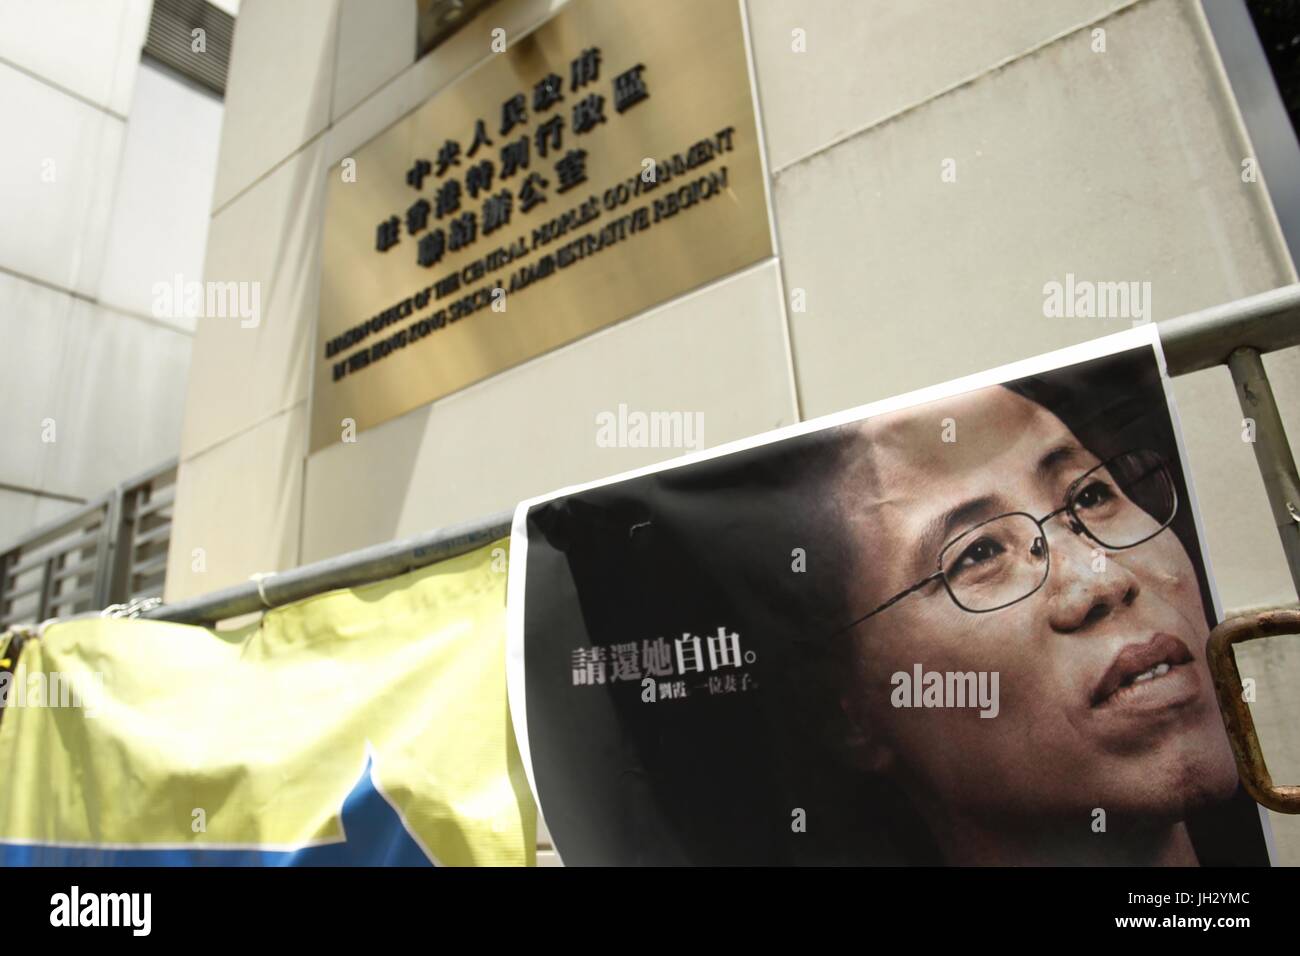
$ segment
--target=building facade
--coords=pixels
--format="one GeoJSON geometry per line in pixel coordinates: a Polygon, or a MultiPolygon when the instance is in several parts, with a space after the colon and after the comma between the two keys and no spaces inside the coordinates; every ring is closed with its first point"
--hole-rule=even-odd
{"type": "Polygon", "coordinates": [[[0,373],[5,381],[4,454],[0,458],[0,547],[64,515],[113,486],[174,457],[179,445],[194,320],[156,308],[154,285],[179,274],[197,280],[202,269],[222,109],[220,97],[153,59],[142,58],[154,9],[151,0],[117,0],[101,3],[16,1],[0,4],[0,117],[8,144],[0,159],[0,203],[6,227],[0,231],[0,373]]]}
{"type": "MultiPolygon", "coordinates": [[[[513,506],[519,499],[675,456],[681,448],[621,447],[597,440],[600,417],[622,408],[700,414],[707,447],[1111,333],[1294,283],[1295,135],[1260,123],[1283,116],[1243,5],[1235,0],[985,0],[956,4],[939,0],[745,0],[740,4],[775,254],[314,452],[310,432],[327,186],[360,147],[497,55],[495,30],[515,45],[564,8],[562,0],[498,0],[417,60],[419,6],[409,0],[244,0],[237,19],[203,273],[208,280],[258,283],[262,316],[255,328],[215,317],[197,321],[181,428],[177,500],[165,598],[175,600],[513,506]],[[1074,281],[1135,283],[1147,292],[1129,314],[1091,319],[1048,314],[1045,288],[1074,281]]],[[[1220,367],[1174,380],[1216,583],[1227,611],[1294,602],[1294,594],[1228,371],[1220,367]]],[[[1263,744],[1295,718],[1277,702],[1300,657],[1277,646],[1259,653],[1263,744]]],[[[1294,349],[1264,357],[1291,436],[1300,435],[1300,357],[1294,349]]],[[[1300,747],[1275,736],[1279,779],[1300,779],[1300,747]]],[[[1275,816],[1280,842],[1295,860],[1300,833],[1275,816]]]]}

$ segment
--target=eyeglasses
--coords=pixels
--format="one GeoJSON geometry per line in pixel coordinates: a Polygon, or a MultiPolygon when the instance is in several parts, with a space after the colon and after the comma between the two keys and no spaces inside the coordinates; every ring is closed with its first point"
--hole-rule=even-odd
{"type": "Polygon", "coordinates": [[[1118,455],[1081,474],[1068,486],[1063,506],[1039,518],[1023,512],[1010,512],[982,521],[950,540],[941,550],[936,571],[843,628],[844,632],[936,581],[942,581],[949,596],[959,608],[971,613],[985,613],[1006,608],[1032,595],[1046,582],[1051,565],[1045,523],[1062,514],[1068,515],[1070,529],[1110,551],[1131,549],[1155,537],[1171,524],[1177,510],[1177,491],[1166,461],[1155,451],[1139,450],[1118,455]]]}

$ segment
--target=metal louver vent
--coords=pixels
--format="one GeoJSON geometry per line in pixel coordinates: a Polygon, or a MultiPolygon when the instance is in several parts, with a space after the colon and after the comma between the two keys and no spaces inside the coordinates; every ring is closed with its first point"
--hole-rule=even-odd
{"type": "Polygon", "coordinates": [[[234,24],[233,17],[204,0],[155,0],[144,50],[144,54],[219,95],[224,95],[234,24]],[[194,51],[196,40],[195,30],[202,30],[203,52],[194,51]]]}

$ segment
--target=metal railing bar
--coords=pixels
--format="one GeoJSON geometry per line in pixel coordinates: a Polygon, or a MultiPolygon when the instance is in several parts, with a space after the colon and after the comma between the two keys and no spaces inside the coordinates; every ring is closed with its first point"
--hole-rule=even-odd
{"type": "Polygon", "coordinates": [[[158,573],[166,568],[168,557],[167,553],[162,554],[133,564],[129,573],[134,577],[146,577],[158,573]]]}
{"type": "Polygon", "coordinates": [[[137,549],[145,547],[158,541],[168,541],[171,533],[171,523],[165,523],[153,529],[133,535],[131,543],[133,548],[137,549]]]}
{"type": "Polygon", "coordinates": [[[154,608],[141,614],[145,618],[195,624],[206,624],[290,603],[330,590],[379,581],[463,554],[508,534],[513,512],[506,510],[472,521],[456,524],[395,542],[384,543],[266,577],[262,581],[260,594],[257,582],[251,581],[200,597],[154,608]]]}
{"type": "Polygon", "coordinates": [[[91,523],[88,519],[107,509],[111,495],[105,495],[74,511],[38,527],[4,549],[5,553],[21,549],[25,555],[65,536],[69,531],[91,523]]]}
{"type": "Polygon", "coordinates": [[[19,561],[8,572],[14,576],[28,572],[54,558],[65,557],[77,551],[92,551],[97,548],[100,538],[99,526],[91,532],[69,540],[60,540],[36,550],[23,552],[19,561]]]}
{"type": "Polygon", "coordinates": [[[74,565],[66,566],[54,574],[54,580],[56,583],[66,579],[84,576],[93,576],[98,566],[98,560],[89,560],[74,565]]]}
{"type": "Polygon", "coordinates": [[[69,592],[56,594],[51,594],[47,603],[49,609],[71,605],[90,599],[94,596],[95,589],[93,585],[88,585],[69,592]]]}
{"type": "Polygon", "coordinates": [[[174,503],[174,485],[145,503],[137,506],[135,513],[136,520],[142,520],[146,517],[159,511],[163,508],[170,506],[174,503]]]}
{"type": "Polygon", "coordinates": [[[1232,352],[1239,348],[1250,348],[1261,353],[1278,350],[1300,344],[1300,284],[1293,284],[1157,323],[1169,373],[1175,377],[1226,363],[1232,352]]]}
{"type": "Polygon", "coordinates": [[[44,580],[37,580],[37,581],[22,588],[11,591],[4,592],[4,601],[11,603],[17,601],[31,594],[39,593],[44,587],[44,580]]]}

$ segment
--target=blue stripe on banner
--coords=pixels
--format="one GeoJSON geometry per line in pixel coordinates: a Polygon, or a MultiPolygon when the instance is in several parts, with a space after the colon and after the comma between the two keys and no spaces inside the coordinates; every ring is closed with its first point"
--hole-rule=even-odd
{"type": "Polygon", "coordinates": [[[0,840],[0,866],[232,866],[236,867],[329,866],[431,866],[436,864],[409,831],[398,812],[373,781],[373,761],[369,756],[361,777],[343,801],[341,813],[344,841],[289,850],[177,848],[152,849],[145,845],[135,849],[7,843],[0,840]]]}

